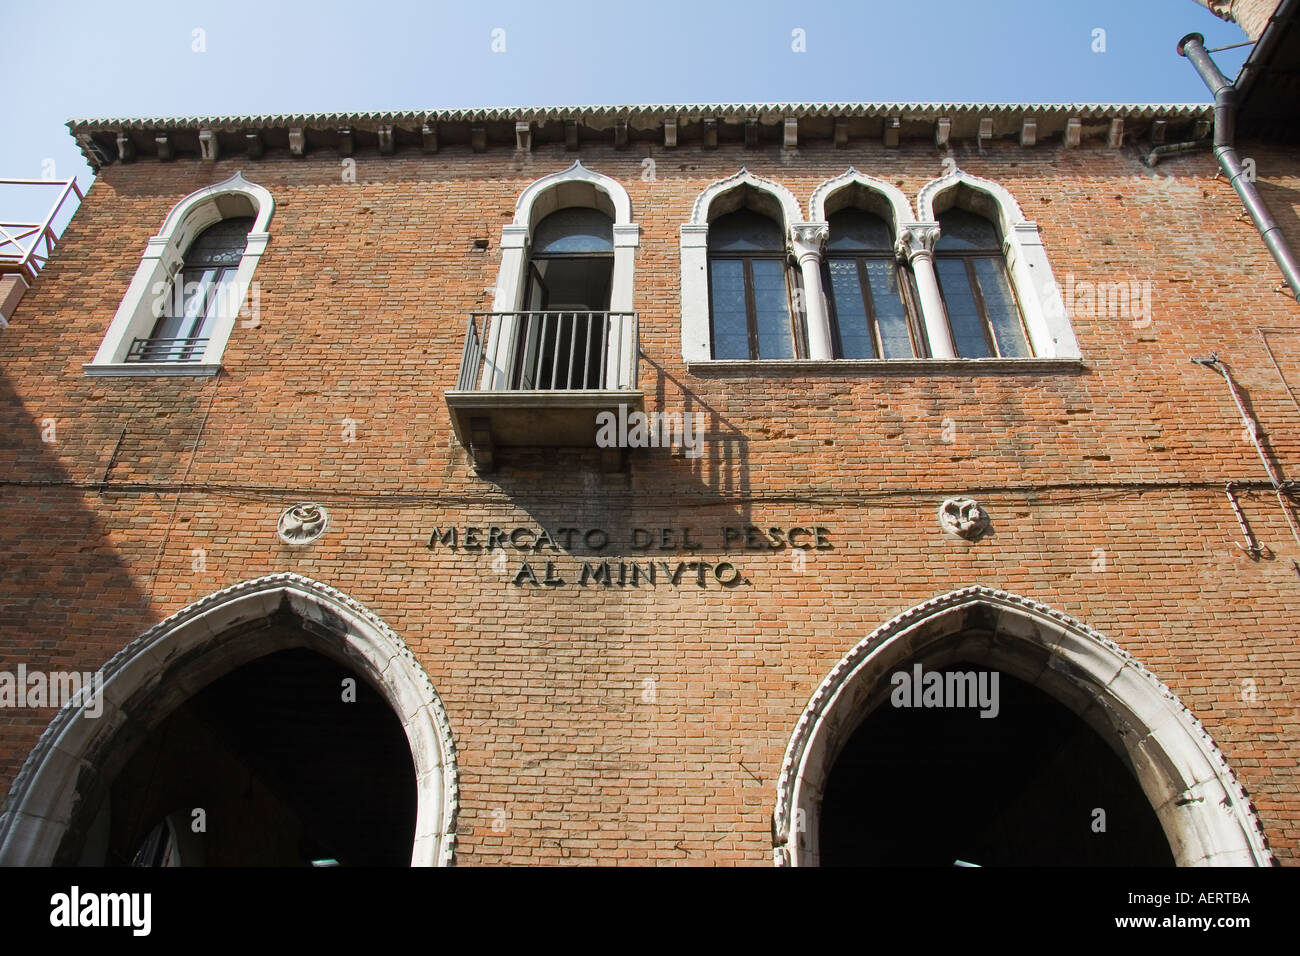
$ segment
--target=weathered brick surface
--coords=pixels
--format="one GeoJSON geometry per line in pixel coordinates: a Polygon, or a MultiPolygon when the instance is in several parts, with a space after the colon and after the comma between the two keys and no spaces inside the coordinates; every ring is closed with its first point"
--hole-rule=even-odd
{"type": "MultiPolygon", "coordinates": [[[[1214,352],[1230,363],[1288,477],[1300,477],[1300,415],[1265,350],[1258,327],[1291,330],[1269,337],[1293,388],[1300,386],[1300,322],[1264,246],[1205,153],[1147,169],[1126,149],[993,146],[956,153],[961,168],[1005,185],[1040,226],[1057,279],[1152,281],[1152,325],[1135,330],[1129,317],[1075,316],[1083,369],[1012,374],[925,372],[698,377],[681,362],[678,230],[700,190],[743,165],[788,186],[804,206],[815,185],[852,165],[915,192],[942,169],[935,150],[811,145],[789,156],[776,149],[656,152],[657,178],[641,179],[643,152],[583,147],[582,161],[626,186],[642,233],[635,278],[648,406],[708,411],[709,448],[700,461],[638,452],[628,474],[603,474],[595,453],[516,453],[496,475],[477,478],[453,437],[442,391],[455,383],[467,312],[490,308],[501,231],[522,188],[574,158],[550,146],[521,160],[507,151],[359,156],[356,184],[342,183],[337,156],[111,165],[93,186],[53,259],[0,337],[0,552],[7,556],[0,600],[0,665],[92,670],[151,624],[211,591],[275,571],[297,571],[362,600],[408,641],[446,702],[459,752],[462,802],[457,859],[463,863],[582,861],[768,863],[775,777],[799,712],[832,665],[877,624],[933,596],[973,582],[1012,590],[1076,616],[1121,644],[1168,684],[1204,723],[1251,794],[1276,854],[1291,863],[1300,849],[1300,729],[1294,680],[1300,668],[1300,552],[1270,491],[1243,491],[1243,511],[1274,557],[1251,562],[1221,486],[1266,478],[1220,376],[1188,360],[1214,352]],[[84,378],[81,366],[93,357],[148,239],[181,196],[239,170],[274,193],[277,205],[261,267],[261,327],[235,329],[218,380],[84,378]],[[425,547],[434,526],[603,527],[622,542],[632,527],[692,527],[706,546],[690,559],[721,560],[720,527],[823,525],[833,544],[797,571],[790,551],[731,553],[749,581],[742,586],[575,587],[575,556],[559,557],[564,588],[518,588],[483,555],[425,547]],[[954,492],[977,496],[993,517],[993,534],[973,544],[943,535],[934,513],[954,492]],[[332,529],[309,549],[287,549],[274,534],[279,512],[302,499],[329,506],[332,529]],[[1257,681],[1259,700],[1243,701],[1244,679],[1257,681]],[[194,548],[206,550],[206,573],[192,570],[194,548]],[[55,420],[57,441],[40,441],[45,419],[55,420]],[[344,418],[357,421],[355,442],[342,441],[344,418]],[[495,809],[507,812],[506,832],[492,830],[495,809]]],[[[1243,146],[1259,167],[1264,193],[1296,245],[1300,167],[1280,149],[1243,146]]],[[[0,786],[8,787],[52,712],[0,710],[0,786]]],[[[642,557],[614,544],[603,557],[642,557]]]]}

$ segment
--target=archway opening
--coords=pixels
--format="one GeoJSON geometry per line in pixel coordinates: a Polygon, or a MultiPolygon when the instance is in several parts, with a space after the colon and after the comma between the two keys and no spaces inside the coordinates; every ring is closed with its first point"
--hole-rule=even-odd
{"type": "Polygon", "coordinates": [[[954,866],[1067,865],[1170,866],[1174,859],[1160,823],[1130,765],[1070,709],[1039,688],[1006,673],[963,660],[936,670],[900,667],[890,678],[891,695],[871,712],[849,738],[830,771],[819,822],[822,865],[954,866]]]}
{"type": "MultiPolygon", "coordinates": [[[[312,822],[305,833],[326,835],[350,857],[337,862],[390,861],[398,841],[409,851],[410,865],[449,865],[453,860],[458,793],[455,747],[447,714],[427,673],[398,635],[362,604],[335,589],[293,573],[278,573],[238,584],[198,600],[154,626],[113,656],[101,669],[103,680],[62,706],[30,754],[0,809],[0,866],[98,865],[125,860],[184,862],[195,810],[160,798],[142,812],[128,801],[123,771],[180,707],[189,707],[178,722],[224,712],[226,743],[252,740],[264,750],[244,762],[265,765],[279,754],[265,750],[266,725],[239,711],[255,688],[269,683],[270,705],[304,708],[296,745],[327,755],[312,762],[286,802],[295,815],[312,822]],[[356,746],[358,739],[388,755],[369,769],[391,784],[379,799],[354,775],[352,790],[319,780],[323,763],[372,760],[356,746]],[[353,706],[349,723],[334,722],[333,734],[304,718],[321,718],[321,707],[306,707],[298,681],[339,693],[338,703],[353,706]],[[231,674],[236,704],[199,695],[231,674]],[[390,812],[392,828],[379,837],[365,829],[390,812]],[[414,777],[415,821],[413,838],[408,823],[409,781],[414,777]],[[327,783],[334,787],[334,806],[320,809],[327,783]],[[344,679],[356,677],[356,699],[345,694],[344,679]],[[341,821],[348,821],[352,833],[337,837],[341,821]],[[294,649],[309,654],[263,659],[294,649]],[[129,814],[115,831],[114,815],[129,814]],[[379,709],[372,696],[381,698],[388,711],[379,709]],[[108,860],[111,842],[117,859],[108,860]]],[[[159,740],[156,757],[173,778],[185,774],[184,755],[159,740]]],[[[329,866],[329,845],[309,839],[294,851],[329,866]]]]}
{"type": "Polygon", "coordinates": [[[380,693],[355,671],[307,648],[276,651],[235,668],[180,704],[141,741],[114,780],[109,793],[104,861],[109,865],[381,865],[404,866],[410,863],[416,823],[416,781],[410,750],[400,721],[380,693]]]}
{"type": "MultiPolygon", "coordinates": [[[[933,839],[925,854],[946,866],[985,853],[985,866],[1024,858],[987,849],[993,840],[974,831],[987,821],[965,819],[965,828],[949,827],[939,818],[956,817],[960,824],[965,802],[981,800],[991,790],[984,814],[1005,812],[1001,804],[1041,802],[1034,818],[1041,830],[1062,812],[1049,805],[1085,795],[1087,833],[1132,832],[1149,848],[1138,855],[1147,863],[1168,862],[1143,815],[1149,807],[1177,866],[1272,865],[1275,862],[1249,798],[1206,729],[1170,689],[1122,647],[1061,611],[1009,592],[976,585],[936,597],[897,615],[861,640],[832,667],[794,726],[777,785],[773,820],[774,860],[779,866],[843,862],[855,844],[861,852],[885,852],[891,834],[853,832],[869,823],[853,821],[874,814],[918,841],[933,839]],[[978,673],[997,674],[1040,692],[1037,697],[1006,680],[1012,713],[1025,713],[1000,743],[994,736],[981,741],[981,765],[975,768],[925,753],[946,746],[958,746],[985,719],[976,712],[970,725],[949,725],[961,715],[935,715],[931,727],[882,710],[942,710],[926,706],[930,672],[942,672],[947,708],[987,711],[986,705],[958,707],[958,687],[946,677],[961,672],[963,699],[979,701],[978,673]],[[879,792],[926,780],[924,812],[899,816],[898,800],[883,810],[879,792]],[[907,673],[922,694],[909,709],[895,702],[907,673]],[[1119,769],[1083,735],[1083,724],[1108,748],[1119,769]],[[1080,784],[1076,762],[1098,769],[1080,784]],[[838,814],[840,822],[822,826],[823,810],[838,814]],[[873,839],[875,849],[862,851],[863,840],[873,839]],[[842,842],[829,850],[822,837],[842,842]],[[900,764],[899,757],[923,761],[912,765],[900,764]],[[1094,810],[1104,810],[1106,832],[1094,810]],[[1127,786],[1135,780],[1143,798],[1127,786]]],[[[1069,855],[1075,820],[1066,811],[1065,832],[1050,831],[1037,838],[1060,856],[1069,855]]],[[[1126,862],[1103,854],[1061,862],[1126,862]]]]}

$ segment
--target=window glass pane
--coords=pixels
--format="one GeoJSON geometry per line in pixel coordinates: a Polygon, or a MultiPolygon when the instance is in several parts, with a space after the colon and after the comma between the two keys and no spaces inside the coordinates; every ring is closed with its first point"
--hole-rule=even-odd
{"type": "Polygon", "coordinates": [[[245,250],[247,235],[254,223],[253,217],[238,217],[222,220],[204,230],[194,241],[185,255],[185,267],[196,268],[210,266],[238,266],[245,250]]]}
{"type": "Polygon", "coordinates": [[[906,314],[898,282],[897,268],[891,259],[864,259],[872,296],[884,358],[913,358],[913,352],[906,314]]]}
{"type": "Polygon", "coordinates": [[[957,356],[967,358],[989,357],[989,352],[976,302],[968,280],[965,260],[958,258],[936,258],[935,265],[949,318],[957,356]]]}
{"type": "Polygon", "coordinates": [[[830,278],[830,287],[835,309],[841,348],[841,357],[848,359],[876,358],[855,258],[829,258],[827,262],[830,278]]]}
{"type": "Polygon", "coordinates": [[[1000,251],[1000,242],[997,230],[993,223],[981,216],[959,208],[952,208],[939,216],[941,234],[935,248],[940,251],[962,251],[971,250],[1000,251]]]}
{"type": "Polygon", "coordinates": [[[831,251],[891,251],[893,246],[893,236],[887,223],[878,216],[855,208],[849,208],[833,213],[829,218],[829,236],[826,248],[831,251]]]}
{"type": "Polygon", "coordinates": [[[744,279],[744,261],[737,259],[721,259],[710,262],[713,335],[713,356],[717,359],[750,359],[744,279]]]}
{"type": "Polygon", "coordinates": [[[998,258],[979,258],[974,261],[975,270],[1000,354],[1005,357],[1030,357],[1030,351],[1026,340],[1015,300],[1007,280],[1002,260],[998,258]]]}
{"type": "Polygon", "coordinates": [[[550,254],[603,252],[613,253],[612,222],[608,216],[596,209],[577,207],[569,207],[552,213],[541,220],[533,232],[532,249],[534,254],[550,254]]]}
{"type": "Polygon", "coordinates": [[[794,357],[793,342],[790,321],[784,263],[778,259],[753,259],[751,263],[758,334],[759,359],[781,359],[794,357]]]}
{"type": "Polygon", "coordinates": [[[722,216],[709,224],[708,247],[711,251],[739,252],[750,251],[783,252],[786,247],[780,226],[772,219],[750,210],[741,210],[722,216]]]}

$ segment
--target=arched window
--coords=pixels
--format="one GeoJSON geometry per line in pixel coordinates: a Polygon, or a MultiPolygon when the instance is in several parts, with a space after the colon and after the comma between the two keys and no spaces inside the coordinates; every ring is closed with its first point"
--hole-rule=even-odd
{"type": "Polygon", "coordinates": [[[627,191],[615,180],[574,162],[570,167],[535,180],[517,198],[513,221],[501,229],[501,254],[492,312],[483,316],[482,343],[471,348],[482,366],[464,371],[464,387],[488,390],[576,389],[621,390],[635,388],[638,348],[636,316],[633,310],[634,255],[640,240],[627,191]]]}
{"type": "Polygon", "coordinates": [[[159,304],[161,314],[149,337],[134,338],[126,357],[128,362],[195,361],[201,358],[216,324],[224,317],[233,317],[239,307],[236,275],[246,247],[248,234],[254,223],[253,216],[239,216],[222,220],[204,230],[193,242],[185,255],[183,267],[174,279],[170,295],[163,296],[159,304]]]}
{"type": "MultiPolygon", "coordinates": [[[[681,225],[681,307],[683,356],[687,362],[722,360],[790,360],[808,357],[807,301],[790,295],[798,283],[789,266],[791,250],[799,246],[791,234],[805,226],[796,198],[786,187],[741,168],[736,174],[713,182],[696,197],[689,221],[681,225]]],[[[829,357],[829,333],[820,338],[829,357]]],[[[818,289],[814,303],[820,307],[822,297],[818,289]]],[[[820,284],[814,271],[812,285],[820,284]]]]}
{"type": "Polygon", "coordinates": [[[517,356],[513,387],[526,389],[569,388],[600,388],[604,378],[603,363],[608,330],[614,261],[613,220],[601,210],[584,207],[568,207],[553,212],[537,223],[532,240],[526,284],[523,345],[517,356]]]}
{"type": "Polygon", "coordinates": [[[786,276],[785,240],[780,226],[770,218],[750,209],[741,209],[720,217],[709,224],[708,243],[711,331],[714,359],[791,359],[796,354],[786,276]]]}
{"type": "Polygon", "coordinates": [[[831,307],[835,357],[848,359],[909,358],[925,353],[918,346],[923,340],[910,318],[904,295],[905,276],[900,274],[894,251],[894,235],[888,223],[878,215],[850,206],[828,216],[829,234],[824,253],[825,287],[831,307]]]}
{"type": "Polygon", "coordinates": [[[939,215],[940,236],[935,246],[935,267],[944,300],[956,354],[962,358],[1008,357],[1017,358],[1032,356],[1018,304],[1008,278],[1001,240],[994,223],[980,215],[954,206],[939,215]]]}
{"type": "Polygon", "coordinates": [[[1027,219],[1015,198],[1001,184],[954,169],[922,186],[917,198],[917,221],[912,229],[900,228],[900,234],[910,235],[913,270],[933,356],[943,358],[1046,358],[1079,359],[1080,353],[1036,223],[1027,219]]]}
{"type": "Polygon", "coordinates": [[[252,317],[245,325],[256,328],[259,293],[253,277],[268,240],[274,202],[269,191],[237,174],[224,181],[195,191],[173,206],[158,234],[150,238],[140,262],[93,361],[82,366],[85,374],[100,376],[213,375],[218,371],[224,350],[241,312],[252,317]]]}

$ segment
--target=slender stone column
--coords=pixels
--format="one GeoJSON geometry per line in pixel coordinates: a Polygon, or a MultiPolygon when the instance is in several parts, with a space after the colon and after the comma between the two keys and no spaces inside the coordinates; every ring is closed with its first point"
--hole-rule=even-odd
{"type": "Polygon", "coordinates": [[[822,248],[829,234],[828,224],[824,222],[805,222],[792,225],[793,248],[800,266],[803,283],[803,305],[806,318],[809,358],[816,360],[832,360],[833,348],[829,317],[822,282],[822,248]]]}
{"type": "Polygon", "coordinates": [[[956,358],[954,345],[933,262],[933,247],[939,236],[938,223],[906,223],[900,226],[896,252],[910,263],[917,287],[923,322],[932,358],[956,358]]]}

